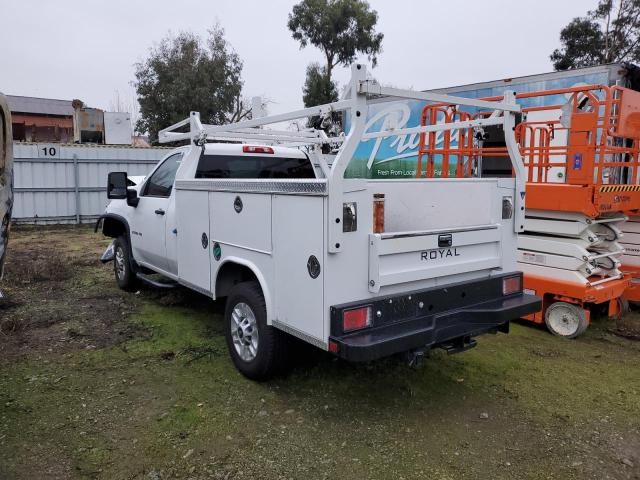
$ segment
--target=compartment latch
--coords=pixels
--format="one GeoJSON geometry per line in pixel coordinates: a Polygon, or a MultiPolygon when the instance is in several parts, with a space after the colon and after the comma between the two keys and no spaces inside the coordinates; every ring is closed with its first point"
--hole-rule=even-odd
{"type": "Polygon", "coordinates": [[[452,234],[440,234],[438,237],[438,246],[441,247],[451,247],[452,245],[452,234]]]}

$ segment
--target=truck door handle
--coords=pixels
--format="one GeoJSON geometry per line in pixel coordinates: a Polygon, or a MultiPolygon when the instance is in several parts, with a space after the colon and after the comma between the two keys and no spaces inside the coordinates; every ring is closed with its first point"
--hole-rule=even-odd
{"type": "Polygon", "coordinates": [[[155,214],[162,215],[166,214],[164,213],[166,212],[162,209],[156,209],[155,212],[155,214]]]}

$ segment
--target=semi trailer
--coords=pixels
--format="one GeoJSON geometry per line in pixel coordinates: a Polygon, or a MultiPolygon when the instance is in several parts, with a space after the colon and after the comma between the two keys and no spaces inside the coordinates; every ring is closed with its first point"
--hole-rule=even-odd
{"type": "Polygon", "coordinates": [[[279,372],[285,362],[288,339],[293,336],[349,361],[368,361],[396,354],[406,354],[414,361],[436,346],[454,354],[476,346],[475,336],[490,332],[508,332],[509,322],[540,309],[540,298],[522,292],[522,276],[517,267],[517,235],[524,227],[525,170],[512,132],[520,108],[509,91],[499,103],[385,87],[368,80],[364,66],[355,65],[345,98],[326,105],[224,125],[203,125],[197,112],[158,133],[161,142],[185,141],[189,144],[171,151],[144,180],[130,179],[125,172],[110,172],[107,191],[112,200],[99,221],[103,234],[115,239],[103,255],[103,262],[113,261],[115,278],[121,289],[134,289],[140,280],[163,288],[171,281],[226,303],[224,326],[230,356],[238,369],[249,378],[260,380],[279,372]],[[502,124],[515,176],[506,178],[371,179],[344,175],[359,160],[355,154],[362,145],[375,145],[380,139],[422,132],[436,132],[459,128],[480,128],[502,124]],[[485,118],[449,124],[407,128],[390,125],[374,133],[366,130],[371,107],[400,100],[411,100],[471,106],[489,112],[485,118]],[[283,131],[281,123],[320,115],[332,118],[343,111],[351,123],[345,134],[330,137],[322,130],[283,131]]]}

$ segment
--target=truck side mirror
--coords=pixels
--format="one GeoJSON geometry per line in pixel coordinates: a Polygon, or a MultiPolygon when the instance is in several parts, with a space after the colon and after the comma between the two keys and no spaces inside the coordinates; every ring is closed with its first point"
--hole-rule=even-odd
{"type": "Polygon", "coordinates": [[[138,206],[140,200],[135,189],[131,188],[127,189],[126,197],[127,205],[135,208],[136,207],[138,206]]]}
{"type": "Polygon", "coordinates": [[[108,174],[107,191],[107,195],[108,199],[123,199],[127,198],[127,172],[111,172],[108,174]]]}

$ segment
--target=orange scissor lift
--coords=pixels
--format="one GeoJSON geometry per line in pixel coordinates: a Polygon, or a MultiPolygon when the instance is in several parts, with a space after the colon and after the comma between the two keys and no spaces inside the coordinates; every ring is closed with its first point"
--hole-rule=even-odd
{"type": "MultiPolygon", "coordinates": [[[[593,309],[604,310],[611,318],[623,314],[627,308],[626,298],[640,302],[640,93],[623,87],[599,85],[584,85],[576,87],[515,94],[522,106],[522,120],[516,127],[516,136],[527,172],[525,231],[518,239],[518,266],[524,273],[524,287],[543,298],[542,310],[525,318],[536,323],[545,323],[552,333],[574,338],[587,329],[593,309]],[[631,246],[636,245],[636,255],[631,255],[631,246]]],[[[437,133],[421,133],[419,139],[417,177],[512,176],[502,133],[494,127],[437,133]]],[[[423,107],[421,125],[469,120],[490,116],[492,112],[456,110],[453,105],[433,104],[423,107]]],[[[497,101],[502,98],[490,97],[483,100],[497,101]]]]}

